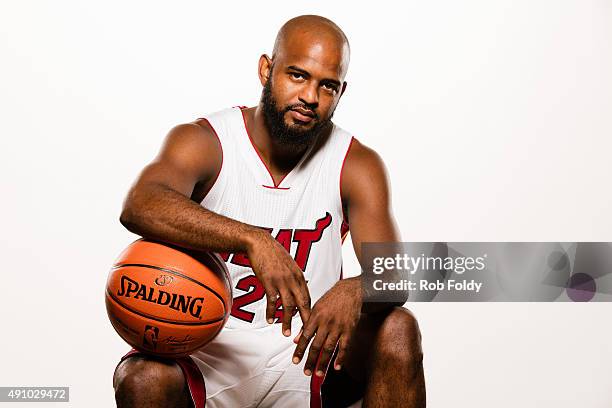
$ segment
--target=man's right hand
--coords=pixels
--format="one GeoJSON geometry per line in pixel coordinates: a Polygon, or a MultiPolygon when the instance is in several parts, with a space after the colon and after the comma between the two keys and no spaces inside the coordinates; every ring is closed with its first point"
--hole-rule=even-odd
{"type": "Polygon", "coordinates": [[[291,325],[292,317],[296,308],[304,325],[307,321],[310,315],[311,301],[308,288],[302,271],[284,247],[267,232],[262,231],[255,234],[248,246],[247,253],[253,271],[264,287],[267,302],[266,317],[268,323],[273,323],[277,305],[277,298],[280,297],[283,308],[282,331],[285,336],[291,336],[291,325]]]}

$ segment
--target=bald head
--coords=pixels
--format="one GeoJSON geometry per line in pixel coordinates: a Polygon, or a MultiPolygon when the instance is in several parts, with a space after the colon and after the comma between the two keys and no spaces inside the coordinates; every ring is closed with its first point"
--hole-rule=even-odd
{"type": "Polygon", "coordinates": [[[291,19],[284,24],[279,31],[275,40],[272,59],[281,58],[298,53],[307,54],[314,58],[323,58],[322,63],[339,65],[342,79],[347,71],[350,58],[350,48],[348,40],[345,34],[332,20],[316,15],[303,15],[291,19]]]}
{"type": "Polygon", "coordinates": [[[333,124],[331,120],[337,105],[347,86],[345,78],[349,62],[349,45],[346,36],[336,24],[321,16],[305,15],[291,19],[282,26],[277,35],[272,56],[264,54],[260,56],[258,68],[259,78],[263,88],[259,109],[263,114],[264,122],[272,139],[279,145],[300,151],[315,141],[320,133],[329,130],[333,124]]]}

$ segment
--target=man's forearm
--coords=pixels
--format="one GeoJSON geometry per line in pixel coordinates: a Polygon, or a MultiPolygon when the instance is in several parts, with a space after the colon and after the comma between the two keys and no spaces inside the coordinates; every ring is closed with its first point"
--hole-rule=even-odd
{"type": "Polygon", "coordinates": [[[120,221],[128,230],[145,238],[161,241],[187,248],[199,250],[208,250],[218,252],[247,252],[250,245],[257,235],[264,232],[260,229],[217,214],[208,210],[176,191],[162,185],[152,185],[131,190],[124,204],[120,221]]]}

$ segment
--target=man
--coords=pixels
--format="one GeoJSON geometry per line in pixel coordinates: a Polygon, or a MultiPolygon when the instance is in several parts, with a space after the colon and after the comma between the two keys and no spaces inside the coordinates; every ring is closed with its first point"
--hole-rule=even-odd
{"type": "Polygon", "coordinates": [[[278,33],[272,56],[262,55],[259,61],[259,78],[264,88],[258,107],[228,109],[188,124],[176,126],[169,134],[157,158],[144,169],[125,200],[120,222],[135,234],[188,248],[221,252],[232,275],[234,300],[231,315],[220,335],[189,358],[171,362],[133,353],[119,363],[114,378],[117,406],[203,407],[204,387],[208,407],[251,407],[348,406],[361,399],[366,407],[425,407],[425,391],[419,328],[412,314],[402,307],[384,304],[362,314],[361,277],[341,279],[341,245],[349,224],[356,256],[361,259],[361,242],[398,242],[399,236],[390,208],[390,196],[384,165],[378,155],[331,122],[332,115],[346,87],[345,77],[349,61],[349,45],[346,36],[333,22],[318,16],[301,16],[288,21],[278,33]]]}

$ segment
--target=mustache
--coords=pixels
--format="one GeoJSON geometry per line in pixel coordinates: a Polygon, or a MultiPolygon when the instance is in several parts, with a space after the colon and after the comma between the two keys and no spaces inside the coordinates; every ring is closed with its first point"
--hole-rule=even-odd
{"type": "Polygon", "coordinates": [[[294,105],[290,105],[285,108],[283,113],[285,113],[291,110],[298,108],[309,111],[313,116],[313,118],[318,120],[319,116],[316,112],[314,108],[305,104],[292,104],[294,105]]]}

